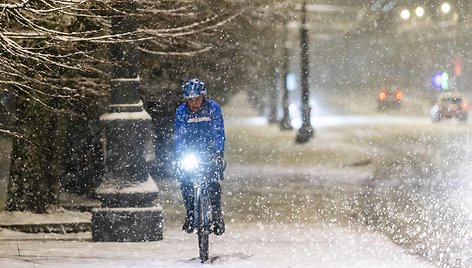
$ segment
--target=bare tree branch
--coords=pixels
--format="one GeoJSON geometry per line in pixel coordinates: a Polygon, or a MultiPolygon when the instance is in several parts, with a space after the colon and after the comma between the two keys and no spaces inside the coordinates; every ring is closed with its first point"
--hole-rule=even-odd
{"type": "Polygon", "coordinates": [[[145,53],[149,54],[165,56],[194,56],[198,54],[207,52],[211,50],[213,48],[210,46],[202,49],[193,51],[185,52],[174,52],[154,51],[150,50],[140,47],[138,47],[139,50],[145,53]]]}

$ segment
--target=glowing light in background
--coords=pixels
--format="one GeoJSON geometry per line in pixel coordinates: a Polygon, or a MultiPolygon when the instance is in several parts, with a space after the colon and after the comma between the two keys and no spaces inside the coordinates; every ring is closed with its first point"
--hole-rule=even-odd
{"type": "Polygon", "coordinates": [[[423,16],[425,12],[423,8],[421,7],[417,7],[415,10],[415,15],[419,17],[423,17],[423,16]]]}
{"type": "Polygon", "coordinates": [[[443,72],[441,78],[441,86],[443,90],[447,90],[449,86],[449,75],[445,72],[443,72]]]}
{"type": "Polygon", "coordinates": [[[401,11],[400,15],[402,19],[406,20],[410,18],[410,12],[407,10],[405,9],[401,11]]]}
{"type": "Polygon", "coordinates": [[[449,76],[447,72],[437,72],[439,73],[435,73],[432,78],[432,87],[437,89],[440,90],[447,90],[449,87],[449,76]]]}
{"type": "Polygon", "coordinates": [[[432,84],[433,88],[439,89],[443,89],[441,88],[441,84],[442,72],[438,72],[440,73],[435,73],[432,78],[432,84]]]}
{"type": "Polygon", "coordinates": [[[287,77],[286,81],[287,85],[286,85],[288,90],[291,91],[293,91],[297,89],[298,87],[297,75],[295,73],[291,72],[287,74],[287,77]]]}
{"type": "Polygon", "coordinates": [[[451,10],[451,7],[449,3],[443,3],[441,6],[441,11],[446,14],[450,12],[449,11],[451,10]]]}

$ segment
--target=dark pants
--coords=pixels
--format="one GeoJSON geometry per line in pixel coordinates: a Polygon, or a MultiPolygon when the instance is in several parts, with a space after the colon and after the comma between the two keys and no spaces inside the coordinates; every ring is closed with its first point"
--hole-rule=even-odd
{"type": "MultiPolygon", "coordinates": [[[[212,181],[209,185],[208,189],[210,197],[210,202],[212,207],[213,217],[221,217],[221,188],[220,183],[216,181],[212,181]]],[[[181,190],[185,207],[188,213],[193,213],[194,207],[193,183],[189,181],[181,181],[181,190]]]]}

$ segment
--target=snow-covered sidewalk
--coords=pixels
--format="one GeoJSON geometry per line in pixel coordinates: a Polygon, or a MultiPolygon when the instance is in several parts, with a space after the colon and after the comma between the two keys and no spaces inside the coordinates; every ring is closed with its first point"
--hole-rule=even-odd
{"type": "MultiPolygon", "coordinates": [[[[343,228],[333,225],[314,225],[310,226],[293,224],[286,225],[248,224],[234,224],[228,223],[227,233],[220,237],[212,236],[210,248],[211,267],[377,267],[433,267],[416,257],[408,254],[401,248],[393,244],[384,236],[364,230],[355,230],[343,228]]],[[[66,234],[47,234],[43,233],[29,234],[0,229],[0,267],[109,267],[201,267],[198,258],[196,235],[189,235],[181,231],[177,224],[165,227],[163,241],[139,243],[91,243],[91,234],[87,232],[66,234]]]]}
{"type": "MultiPolygon", "coordinates": [[[[211,236],[210,254],[212,267],[348,267],[434,267],[427,262],[410,254],[381,234],[371,232],[367,228],[355,225],[340,225],[310,221],[303,223],[282,223],[274,221],[267,214],[263,221],[246,221],[246,217],[238,218],[234,205],[227,204],[227,232],[221,237],[211,236]]],[[[91,232],[84,232],[60,234],[56,233],[22,233],[0,228],[0,267],[135,267],[201,267],[198,257],[196,235],[189,235],[181,231],[178,217],[181,205],[169,200],[179,200],[178,186],[174,183],[161,184],[162,197],[165,207],[164,213],[168,219],[164,224],[164,239],[160,241],[139,243],[101,243],[91,242],[91,232]]],[[[368,182],[371,175],[369,170],[361,167],[355,168],[333,169],[317,167],[299,169],[295,168],[280,168],[265,166],[254,167],[234,165],[227,170],[227,180],[224,181],[225,193],[247,191],[246,187],[255,187],[263,191],[267,186],[280,187],[287,183],[287,177],[300,187],[312,187],[318,183],[341,185],[346,188],[368,182]],[[255,177],[247,174],[260,174],[255,177]]],[[[61,210],[50,214],[41,214],[0,212],[0,225],[40,225],[81,223],[90,223],[91,213],[61,210]]],[[[256,204],[246,205],[238,203],[238,207],[257,213],[256,204]]],[[[276,203],[278,195],[274,194],[270,199],[276,203]]],[[[305,210],[309,207],[315,209],[314,205],[310,203],[305,210]]],[[[294,190],[286,189],[288,193],[295,193],[294,190]]],[[[246,202],[242,197],[238,202],[246,202]]]]}

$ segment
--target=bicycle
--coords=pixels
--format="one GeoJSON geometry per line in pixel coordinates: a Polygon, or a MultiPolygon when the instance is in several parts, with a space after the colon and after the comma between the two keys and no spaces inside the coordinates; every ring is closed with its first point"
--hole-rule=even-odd
{"type": "MultiPolygon", "coordinates": [[[[199,256],[202,263],[208,261],[209,257],[209,235],[213,232],[211,219],[212,209],[209,192],[209,185],[214,176],[212,172],[222,172],[222,169],[218,169],[220,164],[213,158],[207,156],[207,154],[203,154],[197,155],[193,153],[185,155],[181,162],[180,171],[185,172],[186,177],[190,177],[192,181],[194,189],[193,193],[194,195],[194,224],[198,238],[199,256]]],[[[218,173],[219,176],[223,174],[218,173]]]]}

